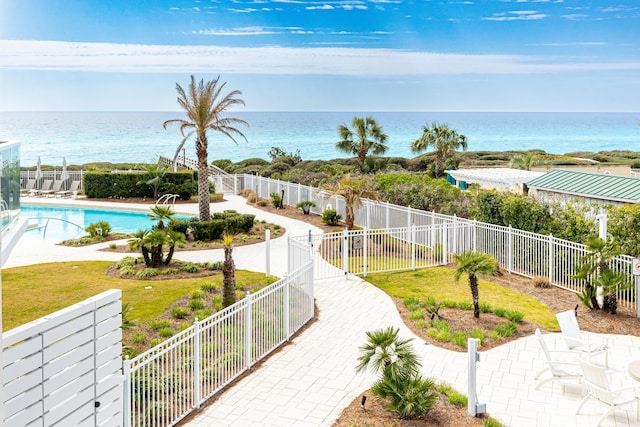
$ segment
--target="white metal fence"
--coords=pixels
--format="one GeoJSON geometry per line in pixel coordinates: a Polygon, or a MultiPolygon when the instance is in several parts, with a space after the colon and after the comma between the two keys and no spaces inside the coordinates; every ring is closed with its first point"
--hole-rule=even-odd
{"type": "Polygon", "coordinates": [[[314,316],[313,282],[313,266],[308,245],[297,242],[290,245],[290,273],[277,282],[253,294],[248,293],[244,299],[204,320],[195,322],[192,326],[148,351],[124,363],[126,413],[130,415],[125,420],[126,426],[162,426],[173,425],[248,370],[258,361],[267,355],[287,340],[314,316]]]}
{"type": "Polygon", "coordinates": [[[121,426],[123,417],[122,371],[121,290],[111,290],[57,312],[11,330],[3,334],[4,419],[1,425],[12,426],[71,426],[121,426]]]}
{"type": "MultiPolygon", "coordinates": [[[[355,223],[366,229],[394,229],[403,227],[446,226],[446,239],[442,243],[447,254],[457,254],[469,249],[481,251],[492,255],[497,258],[502,268],[512,273],[528,277],[542,276],[547,277],[552,285],[577,293],[584,291],[585,282],[572,278],[576,267],[587,252],[585,245],[553,237],[495,225],[415,209],[391,204],[364,199],[361,208],[355,211],[355,223]]],[[[313,213],[320,214],[327,208],[335,209],[344,219],[345,215],[345,204],[343,199],[320,189],[258,176],[245,174],[239,176],[237,193],[246,188],[256,191],[259,197],[269,198],[272,193],[280,194],[284,190],[284,204],[294,206],[305,200],[314,201],[317,206],[310,208],[313,213]]],[[[636,284],[632,289],[617,291],[619,305],[632,308],[640,318],[640,307],[637,303],[636,295],[640,286],[640,280],[632,274],[632,257],[624,255],[616,257],[612,263],[612,268],[625,274],[629,283],[636,284]]],[[[329,254],[332,265],[339,269],[344,269],[344,265],[338,265],[334,259],[337,254],[329,254]]],[[[366,273],[351,265],[350,273],[361,274],[366,273]]]]}

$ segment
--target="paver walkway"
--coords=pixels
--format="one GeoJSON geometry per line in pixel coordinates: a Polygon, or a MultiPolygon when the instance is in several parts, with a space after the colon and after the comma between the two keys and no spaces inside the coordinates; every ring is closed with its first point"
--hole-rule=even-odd
{"type": "MultiPolygon", "coordinates": [[[[367,340],[364,332],[393,325],[399,327],[403,336],[415,338],[414,345],[422,360],[424,374],[449,383],[463,393],[467,393],[467,353],[451,352],[428,344],[412,334],[403,324],[391,299],[383,292],[357,277],[349,276],[318,282],[315,288],[315,295],[320,312],[319,319],[293,341],[232,387],[187,423],[190,427],[219,426],[330,426],[346,406],[373,382],[370,374],[356,375],[354,371],[359,347],[367,340]]],[[[575,410],[581,398],[581,389],[577,384],[553,382],[535,391],[534,375],[544,366],[538,345],[533,335],[482,353],[478,369],[478,398],[487,404],[487,412],[508,426],[554,426],[561,427],[593,425],[604,408],[596,404],[588,404],[583,410],[587,414],[575,416],[575,410]]],[[[99,252],[94,249],[64,248],[48,244],[37,246],[24,240],[14,251],[5,267],[50,261],[94,259],[120,259],[123,255],[99,252]]],[[[310,225],[254,209],[238,197],[231,196],[228,202],[211,205],[216,210],[232,209],[256,214],[258,218],[283,225],[292,236],[306,233],[310,225]]],[[[610,365],[623,370],[631,360],[640,359],[640,337],[610,335],[610,365]]],[[[237,268],[265,271],[265,243],[237,248],[234,258],[237,268]]],[[[270,273],[280,276],[286,271],[286,237],[271,241],[272,252],[270,273]]],[[[603,422],[603,426],[640,426],[635,414],[635,407],[628,406],[627,411],[621,409],[603,422]]],[[[179,253],[180,259],[209,260],[222,259],[222,250],[179,253]]],[[[176,205],[178,212],[196,213],[196,205],[176,205]]],[[[560,334],[548,334],[550,346],[560,345],[560,334]]]]}

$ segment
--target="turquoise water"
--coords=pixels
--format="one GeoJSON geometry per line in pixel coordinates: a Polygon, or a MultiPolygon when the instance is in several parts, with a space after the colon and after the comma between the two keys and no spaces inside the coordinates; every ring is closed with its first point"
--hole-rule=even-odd
{"type": "Polygon", "coordinates": [[[28,230],[25,236],[38,237],[57,242],[67,239],[75,238],[85,234],[84,228],[93,223],[106,220],[111,226],[112,232],[132,233],[138,230],[149,228],[155,223],[148,218],[146,213],[130,211],[93,209],[88,208],[40,206],[21,204],[21,216],[30,219],[30,223],[36,223],[41,227],[28,230]]]}
{"type": "MultiPolygon", "coordinates": [[[[227,138],[213,132],[209,138],[209,160],[228,159],[235,161],[256,157],[267,159],[270,147],[278,147],[287,152],[299,151],[304,160],[318,159],[327,160],[349,156],[335,149],[338,125],[350,124],[354,116],[372,115],[388,135],[388,156],[413,158],[416,154],[410,151],[410,144],[420,136],[423,125],[436,121],[448,124],[467,137],[470,151],[489,151],[542,149],[550,153],[562,154],[575,151],[640,150],[640,113],[480,113],[444,112],[231,112],[232,116],[246,120],[251,127],[242,129],[249,142],[239,140],[237,145],[227,138]]],[[[137,163],[155,162],[158,155],[172,156],[181,140],[179,128],[162,129],[164,120],[183,117],[181,112],[3,112],[0,116],[0,137],[21,142],[21,165],[34,166],[39,155],[44,164],[61,166],[63,155],[69,164],[80,164],[99,161],[137,163]]],[[[195,158],[194,142],[186,144],[186,155],[195,158]]]]}

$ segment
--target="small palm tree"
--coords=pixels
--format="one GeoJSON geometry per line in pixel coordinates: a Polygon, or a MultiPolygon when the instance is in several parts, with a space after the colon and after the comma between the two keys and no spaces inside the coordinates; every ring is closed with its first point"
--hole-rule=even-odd
{"type": "Polygon", "coordinates": [[[525,170],[529,171],[532,167],[540,165],[542,163],[536,158],[536,153],[532,152],[528,152],[524,155],[517,155],[512,158],[510,164],[510,168],[525,170]]]}
{"type": "Polygon", "coordinates": [[[248,126],[247,122],[238,118],[222,117],[223,113],[231,107],[245,104],[243,100],[237,97],[241,92],[237,90],[232,91],[225,95],[221,93],[227,83],[219,84],[220,76],[213,80],[205,83],[202,79],[197,85],[193,74],[187,92],[179,84],[175,84],[178,94],[177,102],[186,113],[188,119],[172,119],[164,122],[162,126],[166,129],[169,124],[175,123],[179,125],[181,134],[183,138],[177,149],[173,159],[174,166],[178,156],[188,139],[195,134],[195,143],[198,162],[198,196],[199,216],[201,221],[209,221],[210,215],[208,145],[208,131],[218,132],[226,136],[236,143],[234,136],[239,136],[246,140],[244,134],[235,126],[240,125],[248,126]]]}
{"type": "Polygon", "coordinates": [[[170,206],[156,205],[151,208],[151,213],[147,214],[148,218],[152,220],[157,222],[156,229],[161,230],[165,230],[165,222],[169,223],[174,218],[175,214],[170,206]]]}
{"type": "Polygon", "coordinates": [[[366,332],[368,339],[366,344],[360,347],[361,356],[358,359],[359,363],[356,368],[356,373],[361,373],[368,369],[373,373],[388,377],[395,381],[412,376],[418,373],[421,365],[416,355],[413,351],[411,343],[412,339],[402,339],[398,337],[399,329],[391,326],[389,328],[366,332]]]}
{"type": "Polygon", "coordinates": [[[479,319],[480,315],[479,298],[478,275],[495,275],[498,270],[498,262],[493,256],[479,252],[473,251],[468,251],[454,256],[457,266],[454,272],[454,278],[457,283],[463,274],[467,274],[474,307],[474,317],[479,319]]]}
{"type": "Polygon", "coordinates": [[[370,116],[368,117],[354,117],[352,123],[353,130],[349,129],[346,125],[339,126],[338,131],[341,140],[336,143],[336,148],[344,152],[356,155],[361,166],[365,165],[366,156],[371,152],[374,155],[381,155],[385,153],[388,148],[385,144],[388,137],[383,131],[381,126],[370,116]]]}
{"type": "Polygon", "coordinates": [[[332,193],[327,197],[332,197],[337,195],[343,197],[345,202],[345,223],[348,230],[354,229],[355,215],[354,209],[362,207],[362,198],[368,198],[374,200],[379,200],[379,193],[372,187],[371,181],[365,178],[352,178],[350,174],[346,174],[335,184],[326,186],[325,189],[332,193]]]}
{"type": "Polygon", "coordinates": [[[148,230],[139,230],[132,234],[132,239],[128,241],[128,247],[132,250],[140,250],[142,254],[145,265],[150,266],[151,264],[151,258],[148,249],[145,244],[146,238],[150,231],[148,230]]]}
{"type": "Polygon", "coordinates": [[[223,307],[228,307],[236,302],[236,295],[235,266],[232,256],[233,246],[233,236],[229,235],[223,236],[224,254],[224,259],[222,273],[223,271],[223,302],[222,300],[223,307]]]}
{"type": "Polygon", "coordinates": [[[450,157],[454,155],[455,150],[461,148],[464,152],[467,148],[467,138],[453,129],[450,129],[447,124],[440,124],[433,122],[430,127],[425,125],[421,136],[411,144],[411,148],[414,153],[418,153],[424,151],[433,146],[435,150],[435,163],[434,174],[437,179],[443,174],[446,160],[450,157]]]}

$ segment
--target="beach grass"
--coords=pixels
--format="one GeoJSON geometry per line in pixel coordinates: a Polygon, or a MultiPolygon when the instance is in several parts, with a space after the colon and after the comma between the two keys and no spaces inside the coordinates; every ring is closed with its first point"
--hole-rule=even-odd
{"type": "MultiPolygon", "coordinates": [[[[5,331],[54,312],[110,289],[122,289],[122,303],[127,303],[132,307],[130,318],[146,322],[159,316],[173,303],[183,296],[199,289],[205,283],[222,286],[222,274],[197,278],[151,281],[123,279],[108,276],[104,273],[113,262],[107,261],[84,261],[82,262],[61,262],[3,269],[2,274],[3,330],[5,331]]],[[[238,288],[259,283],[269,284],[277,279],[273,277],[266,277],[264,273],[236,270],[236,283],[238,288]]]]}
{"type": "MultiPolygon", "coordinates": [[[[363,278],[393,297],[402,298],[415,297],[421,299],[429,296],[434,298],[438,301],[449,300],[461,302],[473,302],[465,274],[457,284],[453,278],[453,270],[446,267],[433,267],[412,271],[408,271],[370,274],[363,278]]],[[[513,290],[482,279],[479,282],[480,303],[489,303],[492,307],[501,307],[507,309],[520,311],[525,314],[524,320],[532,322],[549,330],[558,331],[559,327],[554,313],[544,304],[534,297],[513,290]]]]}

